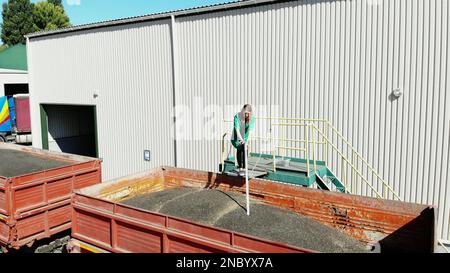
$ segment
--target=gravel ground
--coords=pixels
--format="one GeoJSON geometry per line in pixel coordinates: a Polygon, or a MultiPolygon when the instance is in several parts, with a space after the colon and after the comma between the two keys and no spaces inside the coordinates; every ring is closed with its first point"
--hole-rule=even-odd
{"type": "Polygon", "coordinates": [[[70,163],[45,158],[36,156],[30,153],[15,150],[5,149],[0,149],[0,176],[7,177],[14,177],[23,175],[48,169],[70,165],[70,163]]]}
{"type": "Polygon", "coordinates": [[[176,188],[143,195],[123,201],[122,203],[144,209],[190,220],[270,240],[282,242],[291,245],[328,253],[356,253],[367,252],[365,244],[337,230],[322,224],[312,219],[287,210],[263,204],[252,199],[250,210],[251,214],[248,218],[245,209],[245,195],[214,190],[203,190],[188,188],[176,188]]]}

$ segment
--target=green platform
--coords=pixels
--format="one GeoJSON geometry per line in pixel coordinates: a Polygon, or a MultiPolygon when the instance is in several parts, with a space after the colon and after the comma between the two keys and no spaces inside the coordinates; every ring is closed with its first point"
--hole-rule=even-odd
{"type": "MultiPolygon", "coordinates": [[[[310,187],[317,185],[318,188],[325,190],[336,190],[342,192],[346,192],[344,185],[331,172],[324,161],[316,161],[315,166],[312,160],[310,160],[309,168],[310,170],[310,175],[308,178],[308,167],[307,160],[298,158],[275,156],[276,167],[274,172],[273,155],[263,154],[251,153],[248,160],[249,177],[256,177],[274,181],[310,187]],[[314,168],[316,165],[316,172],[314,172],[314,168]]],[[[227,175],[237,175],[234,157],[231,157],[224,161],[224,168],[220,170],[227,175]]]]}

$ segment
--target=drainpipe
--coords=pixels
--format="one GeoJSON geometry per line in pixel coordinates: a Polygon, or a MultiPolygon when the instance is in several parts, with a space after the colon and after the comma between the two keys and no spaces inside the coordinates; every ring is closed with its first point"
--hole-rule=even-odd
{"type": "Polygon", "coordinates": [[[36,109],[36,104],[33,87],[32,74],[32,67],[30,47],[30,42],[29,37],[26,37],[26,43],[27,65],[27,73],[29,93],[30,121],[32,122],[30,123],[32,138],[32,146],[38,148],[42,148],[42,141],[36,141],[36,136],[42,135],[41,130],[42,130],[41,126],[33,126],[36,125],[34,117],[40,117],[40,108],[36,109]],[[39,113],[38,115],[35,114],[39,113]]]}

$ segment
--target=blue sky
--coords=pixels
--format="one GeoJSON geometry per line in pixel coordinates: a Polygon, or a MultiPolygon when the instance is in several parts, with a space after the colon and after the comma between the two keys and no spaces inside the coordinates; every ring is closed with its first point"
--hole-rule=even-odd
{"type": "MultiPolygon", "coordinates": [[[[62,0],[63,4],[72,24],[73,25],[77,25],[102,21],[154,13],[201,6],[227,2],[231,2],[231,0],[153,0],[62,0]]],[[[39,2],[43,0],[32,0],[32,2],[39,2]]],[[[1,0],[2,3],[8,0],[1,0]]],[[[2,21],[1,15],[0,17],[0,21],[2,21]]]]}

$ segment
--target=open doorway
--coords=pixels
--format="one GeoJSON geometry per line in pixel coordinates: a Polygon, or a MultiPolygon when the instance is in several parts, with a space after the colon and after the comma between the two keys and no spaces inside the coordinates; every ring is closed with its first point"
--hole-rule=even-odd
{"type": "Polygon", "coordinates": [[[41,105],[42,144],[44,149],[92,157],[98,157],[97,138],[96,111],[95,106],[58,105],[41,105]]]}
{"type": "Polygon", "coordinates": [[[4,84],[5,96],[13,96],[17,94],[29,94],[29,88],[28,84],[4,84]]]}

